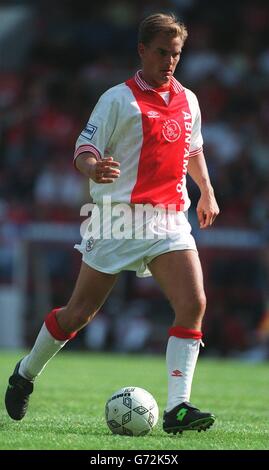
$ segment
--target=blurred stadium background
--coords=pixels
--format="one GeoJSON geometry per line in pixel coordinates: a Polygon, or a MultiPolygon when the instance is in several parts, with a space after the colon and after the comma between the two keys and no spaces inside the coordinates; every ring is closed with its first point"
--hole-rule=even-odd
{"type": "MultiPolygon", "coordinates": [[[[255,361],[269,359],[269,246],[269,9],[268,3],[259,1],[169,0],[105,0],[101,2],[28,0],[22,1],[2,1],[0,5],[0,328],[0,347],[12,349],[31,346],[46,312],[53,306],[64,305],[70,296],[80,265],[80,255],[71,248],[80,238],[80,207],[89,200],[86,181],[72,167],[74,144],[100,94],[109,87],[130,77],[140,65],[136,49],[138,23],[145,15],[158,11],[173,11],[187,24],[189,35],[176,75],[180,82],[197,94],[202,111],[205,154],[221,213],[213,228],[203,232],[197,228],[195,210],[199,191],[189,180],[189,189],[192,200],[191,218],[203,265],[208,305],[204,329],[206,346],[202,355],[240,358],[255,361]]],[[[140,280],[132,273],[122,273],[120,280],[101,312],[90,326],[67,348],[83,350],[164,353],[172,313],[152,279],[140,280]]]]}

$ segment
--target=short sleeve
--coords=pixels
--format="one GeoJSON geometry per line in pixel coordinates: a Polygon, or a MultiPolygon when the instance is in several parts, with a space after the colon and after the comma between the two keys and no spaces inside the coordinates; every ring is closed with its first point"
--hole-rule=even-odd
{"type": "Polygon", "coordinates": [[[203,139],[201,131],[201,114],[200,109],[197,98],[195,96],[195,101],[194,120],[192,130],[190,148],[190,157],[198,155],[202,150],[203,152],[203,139]]]}
{"type": "Polygon", "coordinates": [[[117,114],[117,104],[111,93],[108,91],[101,96],[94,109],[89,119],[85,128],[83,129],[76,142],[74,158],[74,162],[80,153],[89,152],[94,154],[98,160],[102,159],[104,156],[106,148],[109,146],[110,140],[116,126],[117,114]]]}

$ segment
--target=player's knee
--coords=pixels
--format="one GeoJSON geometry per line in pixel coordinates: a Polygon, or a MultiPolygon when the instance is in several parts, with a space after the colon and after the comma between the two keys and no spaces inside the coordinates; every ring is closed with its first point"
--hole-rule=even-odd
{"type": "Polygon", "coordinates": [[[183,315],[193,319],[201,319],[204,315],[206,308],[206,297],[204,293],[199,293],[199,294],[191,296],[191,297],[180,300],[177,304],[175,309],[177,314],[181,317],[183,315]]]}
{"type": "Polygon", "coordinates": [[[206,309],[207,300],[205,295],[204,293],[200,293],[195,300],[195,306],[197,313],[199,317],[203,317],[206,309]]]}
{"type": "Polygon", "coordinates": [[[205,312],[206,306],[206,298],[205,294],[201,293],[198,294],[194,296],[190,299],[189,308],[193,314],[199,316],[203,316],[205,312]]]}

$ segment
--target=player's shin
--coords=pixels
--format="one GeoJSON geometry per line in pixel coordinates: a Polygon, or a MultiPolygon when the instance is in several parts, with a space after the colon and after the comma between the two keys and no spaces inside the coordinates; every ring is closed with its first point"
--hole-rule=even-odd
{"type": "Polygon", "coordinates": [[[47,315],[33,347],[30,353],[21,361],[19,369],[19,374],[25,378],[32,381],[39,375],[52,357],[56,355],[59,350],[65,345],[67,341],[73,338],[76,334],[76,332],[67,335],[60,327],[57,321],[56,312],[60,309],[54,309],[47,315]]]}

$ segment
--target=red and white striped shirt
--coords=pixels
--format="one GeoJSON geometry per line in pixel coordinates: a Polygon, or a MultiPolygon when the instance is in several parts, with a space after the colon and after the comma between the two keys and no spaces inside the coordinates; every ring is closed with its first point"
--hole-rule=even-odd
{"type": "Polygon", "coordinates": [[[86,127],[81,133],[76,143],[75,160],[79,154],[90,151],[99,159],[113,156],[115,160],[120,162],[121,176],[110,184],[97,184],[91,180],[90,185],[91,195],[95,203],[102,203],[103,195],[110,195],[112,203],[146,204],[159,205],[166,207],[173,204],[177,210],[184,211],[188,209],[190,202],[186,187],[186,176],[189,157],[195,156],[202,151],[203,140],[201,133],[201,116],[198,102],[194,93],[184,87],[172,76],[169,88],[169,100],[160,94],[168,90],[152,88],[143,79],[138,71],[133,78],[106,91],[100,98],[91,115],[86,127]]]}

